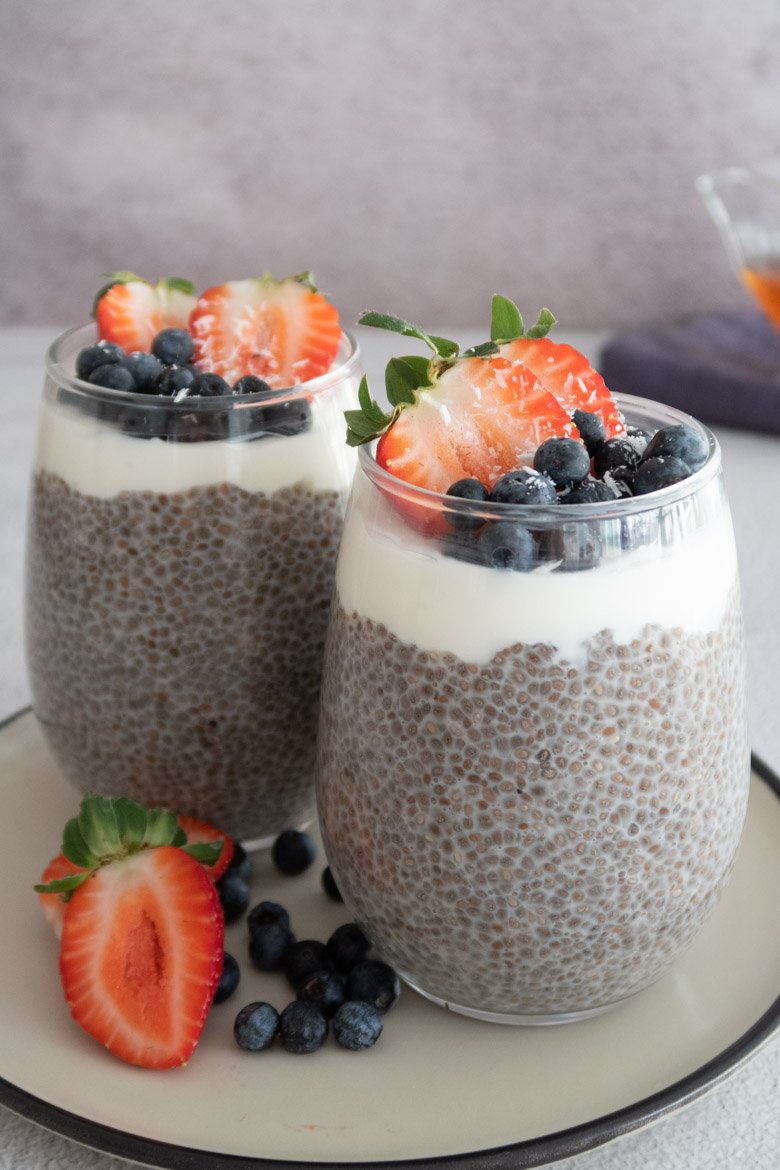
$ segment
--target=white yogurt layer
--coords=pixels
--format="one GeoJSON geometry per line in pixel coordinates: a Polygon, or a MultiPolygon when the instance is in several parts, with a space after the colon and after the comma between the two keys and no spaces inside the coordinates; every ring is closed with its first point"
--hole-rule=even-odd
{"type": "Polygon", "coordinates": [[[354,452],[343,443],[340,394],[334,393],[326,403],[312,402],[312,426],[302,434],[241,441],[214,441],[181,443],[135,438],[88,417],[70,406],[45,400],[42,404],[35,467],[61,476],[72,488],[91,496],[107,499],[123,491],[149,491],[167,493],[227,482],[249,491],[270,494],[299,482],[316,491],[344,491],[349,485],[354,469],[354,452]]]}
{"type": "Polygon", "coordinates": [[[718,627],[737,574],[736,548],[727,509],[711,523],[663,550],[643,547],[581,572],[552,572],[544,568],[530,573],[493,569],[442,556],[436,541],[422,537],[401,522],[387,503],[374,500],[369,522],[360,506],[351,506],[343,536],[337,571],[337,589],[342,608],[379,622],[403,641],[430,652],[451,652],[465,661],[484,665],[498,652],[517,643],[543,643],[555,646],[560,656],[574,663],[583,660],[586,641],[603,630],[610,630],[615,641],[624,645],[640,635],[645,624],[704,634],[718,627]]]}

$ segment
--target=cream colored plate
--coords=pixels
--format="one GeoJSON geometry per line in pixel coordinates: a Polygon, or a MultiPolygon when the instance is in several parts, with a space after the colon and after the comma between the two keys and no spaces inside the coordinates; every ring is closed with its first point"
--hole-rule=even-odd
{"type": "MultiPolygon", "coordinates": [[[[611,1139],[688,1102],[731,1071],[776,1029],[779,1015],[780,927],[775,894],[780,885],[780,788],[771,776],[754,776],[746,832],[730,885],[715,915],[675,970],[657,985],[597,1019],[553,1028],[517,1028],[483,1023],[446,1013],[407,989],[386,1022],[384,1033],[374,1050],[359,1054],[344,1052],[331,1041],[315,1056],[297,1057],[278,1050],[250,1056],[234,1046],[231,1024],[240,1005],[259,998],[283,1007],[291,996],[282,976],[259,974],[247,962],[244,923],[228,927],[227,947],[242,964],[242,982],[234,998],[213,1009],[195,1055],[185,1069],[154,1073],[122,1065],[72,1023],[58,981],[56,941],[37,906],[32,884],[59,846],[62,825],[77,810],[79,795],[60,777],[30,713],[23,713],[0,729],[0,783],[4,828],[0,853],[0,894],[6,944],[0,953],[0,1102],[74,1140],[144,1164],[188,1170],[263,1167],[274,1159],[290,1165],[383,1163],[439,1157],[456,1167],[528,1167],[569,1155],[611,1139]]],[[[266,857],[257,864],[252,900],[271,898],[287,905],[298,937],[326,937],[347,915],[322,894],[318,880],[324,862],[321,854],[311,872],[300,879],[280,878],[266,857]]]]}

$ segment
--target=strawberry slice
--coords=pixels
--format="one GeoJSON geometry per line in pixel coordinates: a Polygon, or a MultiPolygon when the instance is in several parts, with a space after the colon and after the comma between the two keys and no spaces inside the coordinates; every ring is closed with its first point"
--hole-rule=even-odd
{"type": "MultiPolygon", "coordinates": [[[[57,938],[61,938],[66,903],[62,894],[53,893],[38,893],[38,899],[44,914],[51,925],[57,938]]],[[[42,885],[47,885],[51,882],[83,871],[82,867],[75,865],[61,853],[52,859],[43,872],[40,881],[42,885]]]]}
{"type": "Polygon", "coordinates": [[[212,864],[204,867],[208,877],[215,883],[227,869],[232,859],[234,851],[234,843],[232,839],[209,823],[186,816],[181,815],[177,817],[179,824],[186,834],[188,843],[208,843],[222,841],[223,847],[218,859],[212,864]]]}
{"type": "Polygon", "coordinates": [[[257,375],[273,388],[285,388],[306,382],[326,372],[332,365],[340,344],[341,332],[337,310],[314,287],[307,273],[278,282],[267,276],[225,283],[206,290],[199,298],[190,318],[190,330],[195,342],[195,363],[202,371],[219,374],[231,384],[245,375],[257,375]]]}
{"type": "Polygon", "coordinates": [[[166,328],[188,329],[190,315],[195,305],[194,287],[190,282],[177,278],[166,278],[154,285],[130,272],[109,273],[110,282],[98,293],[93,310],[97,323],[99,338],[119,345],[127,352],[150,352],[153,339],[157,333],[166,328]]]}
{"type": "Polygon", "coordinates": [[[405,406],[379,440],[376,452],[377,463],[402,480],[440,493],[457,480],[473,476],[490,488],[503,474],[522,466],[531,466],[536,448],[549,437],[578,437],[578,432],[565,409],[525,364],[501,354],[486,360],[478,357],[461,358],[443,372],[434,385],[416,391],[416,403],[405,406]]]}
{"type": "Polygon", "coordinates": [[[67,1003],[76,1022],[121,1060],[148,1068],[169,1068],[185,1064],[194,1050],[212,1002],[221,971],[224,925],[216,891],[200,864],[178,847],[168,845],[145,849],[97,868],[91,877],[73,892],[65,910],[60,953],[60,973],[67,1003]]]}
{"type": "Polygon", "coordinates": [[[586,357],[571,345],[553,342],[549,337],[522,337],[501,346],[501,353],[511,360],[523,362],[541,381],[546,389],[552,393],[569,416],[578,409],[599,415],[604,425],[607,438],[624,435],[625,427],[616,403],[599,373],[591,367],[586,357]]]}

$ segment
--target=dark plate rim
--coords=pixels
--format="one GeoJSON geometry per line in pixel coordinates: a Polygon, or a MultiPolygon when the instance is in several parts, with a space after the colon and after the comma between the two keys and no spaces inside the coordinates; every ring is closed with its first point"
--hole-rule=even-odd
{"type": "MultiPolygon", "coordinates": [[[[780,1028],[780,995],[745,1033],[715,1057],[690,1074],[658,1092],[628,1106],[579,1125],[536,1138],[489,1149],[434,1157],[380,1161],[323,1162],[319,1163],[247,1157],[190,1148],[146,1138],[94,1122],[49,1103],[0,1076],[0,1104],[56,1134],[103,1153],[161,1170],[314,1170],[315,1166],[325,1170],[426,1170],[430,1167],[449,1170],[528,1170],[583,1153],[640,1128],[686,1106],[732,1074],[780,1028]]],[[[754,754],[750,755],[753,770],[780,801],[780,777],[754,754]]],[[[0,721],[0,732],[32,710],[28,706],[0,721]]]]}

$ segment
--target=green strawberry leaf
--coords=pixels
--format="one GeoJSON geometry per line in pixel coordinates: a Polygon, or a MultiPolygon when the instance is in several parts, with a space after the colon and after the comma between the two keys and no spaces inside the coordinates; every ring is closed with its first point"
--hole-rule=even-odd
{"type": "Polygon", "coordinates": [[[492,342],[501,343],[523,337],[524,333],[523,320],[518,308],[513,301],[497,293],[492,299],[491,324],[490,335],[492,342]]]}
{"type": "Polygon", "coordinates": [[[55,893],[69,895],[76,889],[87,881],[92,874],[92,870],[88,870],[81,873],[74,874],[58,879],[54,879],[46,884],[36,884],[33,889],[39,893],[55,893]]]}
{"type": "Polygon", "coordinates": [[[171,844],[175,837],[180,827],[174,813],[166,809],[150,809],[147,814],[147,826],[143,844],[150,847],[156,847],[171,844]]]}
{"type": "Polygon", "coordinates": [[[462,357],[485,357],[493,355],[499,352],[499,347],[497,343],[493,341],[489,341],[471,347],[463,352],[462,357]]]}
{"type": "Polygon", "coordinates": [[[78,817],[78,823],[82,838],[93,855],[98,858],[109,855],[116,855],[122,851],[122,844],[113,801],[97,794],[86,795],[82,801],[78,817]]]}
{"type": "Polygon", "coordinates": [[[189,295],[195,295],[195,285],[191,282],[183,278],[177,277],[168,277],[159,281],[158,285],[163,287],[171,291],[177,291],[189,295]]]}
{"type": "Polygon", "coordinates": [[[387,398],[391,405],[398,406],[405,404],[413,405],[417,400],[416,391],[424,386],[430,385],[430,381],[427,361],[422,358],[423,366],[404,358],[391,358],[386,368],[385,377],[387,398]]]}
{"type": "Polygon", "coordinates": [[[194,843],[182,846],[182,851],[187,853],[200,863],[208,865],[212,865],[217,862],[222,852],[224,845],[224,839],[212,842],[204,842],[194,843]]]}
{"type": "Polygon", "coordinates": [[[303,285],[312,292],[318,292],[313,273],[309,271],[305,271],[294,275],[288,279],[293,280],[303,285]]]}
{"type": "Polygon", "coordinates": [[[170,843],[175,846],[180,848],[187,844],[188,839],[185,830],[179,825],[170,843]]]}
{"type": "Polygon", "coordinates": [[[114,811],[120,837],[126,846],[133,848],[138,848],[144,843],[147,825],[147,811],[141,805],[127,798],[121,797],[114,800],[114,811]]]}
{"type": "Polygon", "coordinates": [[[78,818],[73,818],[66,823],[63,833],[61,850],[65,857],[77,866],[85,868],[95,868],[99,863],[99,859],[91,850],[85,841],[81,831],[78,818]]]}
{"type": "Polygon", "coordinates": [[[434,335],[429,335],[413,324],[405,320],[394,316],[373,311],[366,311],[358,319],[358,324],[383,329],[403,335],[414,337],[424,342],[436,354],[440,357],[448,358],[456,355],[459,350],[457,343],[434,335]]]}
{"type": "Polygon", "coordinates": [[[539,314],[535,325],[526,331],[525,336],[529,338],[540,338],[546,336],[554,325],[558,322],[550,310],[546,308],[542,308],[539,314]]]}

